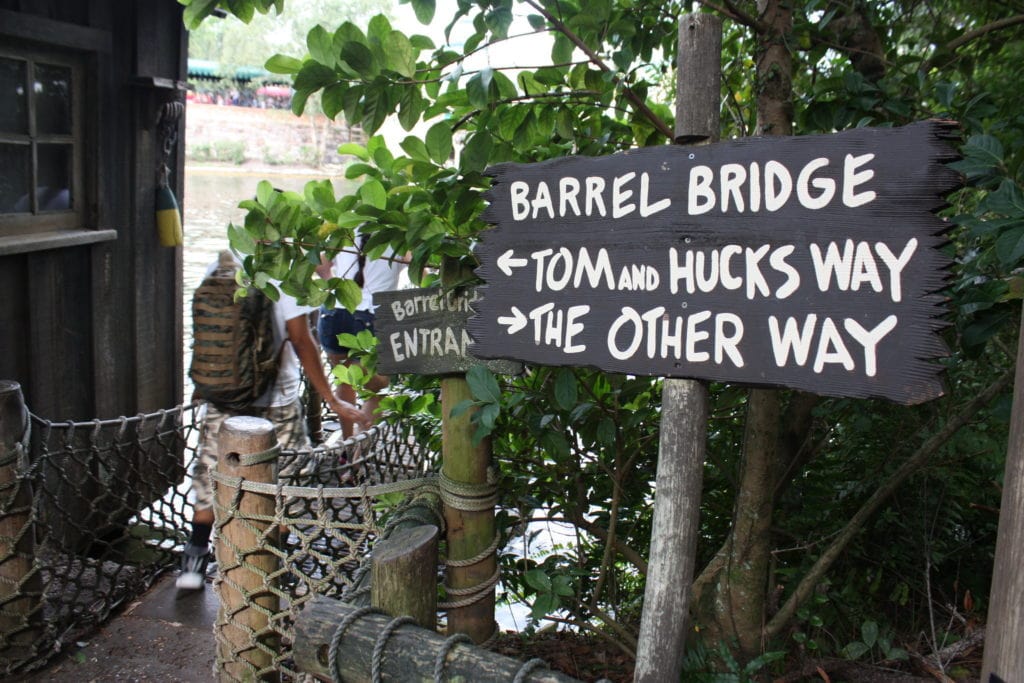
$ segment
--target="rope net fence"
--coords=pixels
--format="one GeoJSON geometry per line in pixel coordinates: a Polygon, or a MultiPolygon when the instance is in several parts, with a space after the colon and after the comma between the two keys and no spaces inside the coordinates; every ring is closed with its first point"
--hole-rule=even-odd
{"type": "MultiPolygon", "coordinates": [[[[279,471],[273,483],[242,479],[215,471],[212,477],[218,493],[215,505],[219,566],[214,586],[220,596],[222,605],[214,631],[217,642],[216,670],[220,680],[257,680],[265,676],[300,677],[290,656],[297,614],[316,594],[351,601],[360,590],[359,581],[367,566],[363,561],[375,540],[386,533],[388,523],[420,493],[438,493],[434,454],[422,448],[411,426],[398,423],[383,423],[337,446],[321,446],[309,451],[278,450],[255,455],[276,460],[279,471]],[[243,497],[262,498],[264,513],[250,513],[239,504],[243,497]],[[247,533],[245,545],[236,542],[237,534],[226,534],[227,525],[241,525],[247,533]]],[[[439,525],[444,522],[435,517],[423,521],[439,525]]]]}
{"type": "MultiPolygon", "coordinates": [[[[0,671],[4,676],[39,668],[67,645],[88,635],[120,606],[141,596],[161,573],[177,566],[192,523],[191,469],[197,457],[201,410],[194,404],[147,414],[110,420],[53,422],[30,414],[21,441],[0,457],[0,671]]],[[[437,457],[413,423],[382,423],[355,439],[334,445],[278,453],[281,476],[275,484],[243,483],[276,500],[272,519],[260,548],[275,557],[275,568],[263,578],[278,607],[268,618],[270,633],[254,635],[256,642],[273,645],[272,666],[287,677],[295,677],[289,653],[295,615],[314,594],[340,597],[352,586],[364,555],[406,495],[431,484],[437,457]]],[[[255,595],[253,605],[267,601],[255,595]]]]}

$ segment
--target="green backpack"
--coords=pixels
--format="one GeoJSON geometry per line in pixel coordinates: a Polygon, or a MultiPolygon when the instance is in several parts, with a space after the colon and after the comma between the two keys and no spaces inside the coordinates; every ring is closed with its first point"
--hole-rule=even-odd
{"type": "Polygon", "coordinates": [[[189,372],[198,396],[225,412],[240,412],[245,410],[275,382],[278,371],[279,348],[274,343],[273,302],[257,289],[250,287],[244,297],[234,298],[238,285],[234,276],[239,268],[230,251],[221,251],[216,269],[202,281],[193,296],[193,356],[189,372]]]}

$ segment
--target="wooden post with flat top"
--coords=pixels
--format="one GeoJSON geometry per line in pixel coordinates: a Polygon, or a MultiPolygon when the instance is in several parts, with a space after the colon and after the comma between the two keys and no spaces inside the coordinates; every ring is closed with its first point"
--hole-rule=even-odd
{"type": "Polygon", "coordinates": [[[0,660],[14,663],[31,655],[33,645],[37,639],[37,627],[41,616],[40,601],[42,596],[41,573],[32,570],[35,553],[34,532],[32,525],[32,494],[30,480],[22,477],[28,465],[28,454],[20,447],[29,427],[29,417],[20,386],[16,381],[0,381],[0,601],[3,605],[0,615],[0,660]]]}
{"type": "Polygon", "coordinates": [[[269,452],[277,443],[273,423],[261,418],[239,416],[229,418],[222,424],[218,441],[218,477],[215,500],[216,558],[220,570],[215,585],[221,598],[215,631],[217,643],[218,677],[222,680],[261,680],[276,679],[274,663],[278,645],[276,632],[271,629],[269,616],[279,610],[278,596],[269,589],[267,577],[279,568],[278,558],[266,549],[268,544],[277,542],[278,530],[275,521],[275,495],[240,490],[241,481],[274,484],[274,459],[252,456],[269,452]]]}
{"type": "MultiPolygon", "coordinates": [[[[663,385],[659,453],[656,475],[655,501],[650,552],[634,680],[646,682],[679,680],[681,674],[691,589],[695,565],[706,441],[708,394],[706,384],[697,380],[665,379],[663,385]]],[[[722,25],[718,17],[705,13],[683,14],[679,28],[676,134],[680,142],[717,141],[720,121],[719,105],[722,25]]]]}
{"type": "Polygon", "coordinates": [[[396,530],[386,539],[382,539],[375,544],[372,555],[371,604],[392,616],[412,616],[420,627],[436,631],[437,621],[437,574],[439,529],[433,525],[420,525],[396,530]]]}
{"type": "MultiPolygon", "coordinates": [[[[442,473],[452,482],[474,486],[487,485],[491,456],[490,439],[485,438],[475,446],[472,438],[476,427],[471,423],[472,409],[454,418],[449,413],[463,401],[474,399],[463,373],[441,378],[442,426],[442,473]]],[[[471,560],[490,546],[495,535],[495,521],[494,508],[474,511],[459,509],[445,502],[444,513],[447,529],[447,548],[449,561],[471,560]]],[[[448,601],[473,602],[464,606],[449,609],[447,621],[449,633],[465,633],[478,643],[486,641],[495,631],[495,594],[493,586],[486,595],[449,595],[448,601]]],[[[480,586],[492,578],[497,568],[496,554],[492,554],[469,566],[448,566],[447,585],[458,591],[480,586]]],[[[447,288],[459,283],[470,273],[456,262],[446,261],[442,267],[442,285],[447,288]]]]}

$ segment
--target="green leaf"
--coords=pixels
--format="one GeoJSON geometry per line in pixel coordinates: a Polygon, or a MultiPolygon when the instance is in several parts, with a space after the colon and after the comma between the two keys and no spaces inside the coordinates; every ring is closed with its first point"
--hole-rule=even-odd
{"type": "Polygon", "coordinates": [[[846,658],[851,660],[855,660],[860,658],[870,650],[870,647],[864,643],[859,641],[853,641],[846,646],[841,650],[841,654],[846,658]]]}
{"type": "Polygon", "coordinates": [[[453,149],[451,125],[447,122],[443,122],[433,125],[427,132],[425,138],[426,147],[429,153],[430,159],[439,164],[443,164],[448,161],[453,149]]]}
{"type": "Polygon", "coordinates": [[[340,55],[341,59],[346,63],[358,74],[364,78],[369,79],[376,75],[379,69],[375,63],[373,54],[367,46],[358,42],[346,42],[342,48],[340,55]]]}
{"type": "Polygon", "coordinates": [[[866,620],[861,627],[862,640],[868,648],[873,647],[878,638],[879,630],[877,623],[870,620],[866,620]]]}
{"type": "Polygon", "coordinates": [[[617,430],[614,421],[607,417],[602,419],[598,426],[596,434],[597,441],[602,445],[609,446],[614,445],[617,430]]]}
{"type": "Polygon", "coordinates": [[[546,593],[538,595],[531,610],[531,617],[536,620],[542,619],[548,614],[554,611],[559,605],[558,597],[551,593],[546,593]]]}
{"type": "Polygon", "coordinates": [[[239,253],[248,255],[256,253],[256,241],[244,228],[233,224],[229,224],[228,231],[229,244],[233,250],[239,253]]]}
{"type": "Polygon", "coordinates": [[[337,287],[336,296],[340,304],[350,312],[354,312],[356,308],[362,301],[362,288],[352,280],[345,279],[340,281],[337,287]]]}
{"type": "Polygon", "coordinates": [[[980,134],[978,135],[972,135],[968,140],[963,150],[966,155],[974,158],[981,162],[986,163],[992,166],[997,166],[1002,163],[1004,155],[1004,150],[1000,141],[992,135],[980,134]]]}
{"type": "Polygon", "coordinates": [[[571,61],[575,45],[566,37],[560,33],[555,33],[551,56],[553,63],[557,65],[567,63],[571,61]]]}
{"type": "Polygon", "coordinates": [[[259,204],[265,207],[268,207],[274,194],[274,189],[271,183],[265,180],[262,180],[258,183],[257,188],[256,197],[259,204]]]}
{"type": "Polygon", "coordinates": [[[370,20],[367,27],[367,35],[371,42],[375,41],[381,44],[383,44],[388,34],[393,30],[390,22],[386,16],[382,14],[376,14],[370,20]]]}
{"type": "Polygon", "coordinates": [[[324,27],[318,24],[311,29],[307,35],[307,46],[310,56],[318,62],[332,69],[336,66],[336,55],[333,48],[333,35],[327,31],[324,27]]]}
{"type": "Polygon", "coordinates": [[[449,416],[454,419],[466,413],[471,408],[476,405],[476,402],[470,399],[464,399],[451,409],[449,416]]]}
{"type": "Polygon", "coordinates": [[[415,62],[416,52],[406,35],[399,31],[391,31],[385,38],[382,43],[386,59],[386,68],[396,72],[408,78],[412,78],[415,73],[415,62]]]}
{"type": "Polygon", "coordinates": [[[422,140],[412,136],[407,136],[400,144],[403,150],[413,159],[426,162],[430,162],[430,155],[426,146],[422,140]]]}
{"type": "Polygon", "coordinates": [[[986,197],[980,205],[985,210],[1011,217],[1024,216],[1024,194],[1016,183],[1009,178],[1003,180],[997,189],[986,197]]]}
{"type": "Polygon", "coordinates": [[[360,199],[366,204],[380,210],[385,210],[387,207],[387,193],[382,183],[374,177],[364,182],[358,192],[360,199]]]}
{"type": "Polygon", "coordinates": [[[418,21],[424,25],[429,25],[434,18],[436,5],[434,0],[412,0],[413,9],[418,21]]]}
{"type": "Polygon", "coordinates": [[[306,61],[295,77],[294,82],[294,86],[297,91],[308,91],[312,92],[324,87],[335,82],[337,78],[333,69],[314,61],[306,61]]]}
{"type": "Polygon", "coordinates": [[[350,142],[341,144],[338,148],[338,153],[344,155],[352,155],[364,161],[369,160],[369,154],[365,147],[359,143],[350,142]]]}
{"type": "Polygon", "coordinates": [[[565,368],[560,368],[557,373],[554,389],[555,401],[562,410],[568,411],[575,407],[578,397],[576,377],[572,370],[565,368]]]}
{"type": "Polygon", "coordinates": [[[482,172],[487,165],[490,156],[492,145],[492,140],[489,132],[483,130],[475,132],[468,140],[460,156],[459,165],[463,173],[467,173],[475,171],[482,172]]]}
{"type": "Polygon", "coordinates": [[[393,107],[389,99],[388,89],[381,87],[371,87],[366,90],[362,104],[363,114],[361,123],[365,131],[370,134],[375,133],[380,127],[389,114],[393,113],[393,107]]]}
{"type": "Polygon", "coordinates": [[[344,107],[344,97],[349,87],[347,83],[337,82],[325,88],[321,96],[321,105],[323,112],[328,118],[333,120],[344,107]]]}
{"type": "Polygon", "coordinates": [[[189,30],[194,30],[198,28],[203,19],[211,14],[216,6],[218,0],[193,0],[185,9],[183,13],[183,21],[189,30]]]}
{"type": "Polygon", "coordinates": [[[489,70],[485,70],[473,75],[466,84],[466,92],[471,106],[482,109],[487,107],[489,103],[488,88],[490,81],[489,74],[485,85],[483,73],[489,70]]]}
{"type": "Polygon", "coordinates": [[[552,583],[553,587],[553,592],[557,595],[567,597],[573,596],[575,592],[571,584],[571,580],[568,576],[559,574],[555,576],[552,583]]]}
{"type": "Polygon", "coordinates": [[[508,35],[508,30],[513,20],[511,9],[508,7],[498,7],[485,15],[485,23],[496,39],[505,39],[508,35]]]}
{"type": "Polygon", "coordinates": [[[421,114],[425,106],[418,86],[414,85],[409,85],[402,88],[401,95],[399,102],[399,122],[406,131],[411,131],[418,122],[421,114]]]}
{"type": "Polygon", "coordinates": [[[476,365],[467,372],[466,379],[473,395],[478,401],[489,403],[499,403],[501,399],[501,391],[496,379],[489,369],[485,366],[481,365],[476,365]]]}
{"type": "Polygon", "coordinates": [[[1016,264],[1024,255],[1024,226],[1019,226],[1003,232],[996,241],[994,247],[1001,263],[1008,266],[1016,264]]]}
{"type": "Polygon", "coordinates": [[[266,61],[264,68],[272,73],[283,74],[296,74],[302,68],[303,62],[296,58],[281,54],[275,54],[266,61]]]}
{"type": "Polygon", "coordinates": [[[551,579],[543,570],[539,569],[532,569],[524,573],[524,579],[527,584],[539,593],[551,593],[553,588],[551,579]]]}

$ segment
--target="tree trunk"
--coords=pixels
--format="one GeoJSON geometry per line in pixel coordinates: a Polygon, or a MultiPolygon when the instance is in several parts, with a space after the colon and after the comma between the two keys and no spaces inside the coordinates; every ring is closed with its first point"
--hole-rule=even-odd
{"type": "MultiPolygon", "coordinates": [[[[741,461],[741,472],[730,535],[716,556],[694,584],[694,604],[698,622],[712,641],[736,643],[743,658],[751,658],[762,652],[771,540],[770,532],[774,494],[778,478],[795,454],[784,457],[780,452],[781,392],[759,389],[750,391],[741,461]]],[[[785,0],[758,0],[759,17],[763,30],[757,35],[757,133],[761,135],[791,135],[793,114],[792,93],[792,59],[787,43],[792,26],[792,6],[785,0]]],[[[799,440],[787,433],[787,446],[799,440]]]]}

